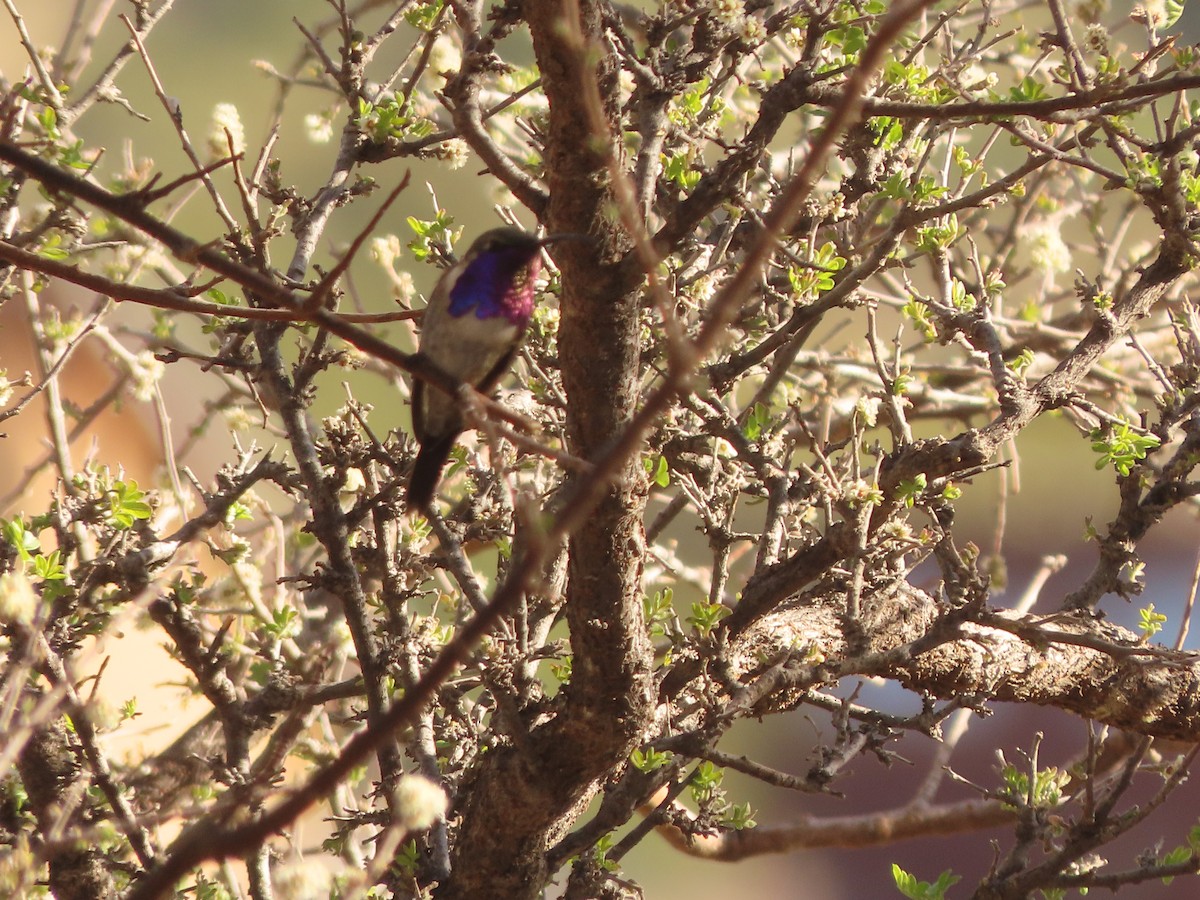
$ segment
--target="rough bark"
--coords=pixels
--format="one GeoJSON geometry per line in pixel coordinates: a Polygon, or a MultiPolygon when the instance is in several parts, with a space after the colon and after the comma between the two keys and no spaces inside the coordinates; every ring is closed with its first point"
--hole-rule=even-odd
{"type": "MultiPolygon", "coordinates": [[[[441,890],[440,897],[538,897],[547,878],[546,850],[563,834],[591,798],[601,778],[627,757],[644,733],[652,711],[651,647],[642,618],[642,579],[645,544],[643,522],[645,491],[636,459],[629,462],[621,478],[604,487],[605,495],[594,512],[570,540],[566,607],[573,661],[571,680],[561,693],[552,718],[529,733],[528,740],[486,755],[462,792],[462,824],[454,852],[452,880],[441,890]]],[[[551,197],[546,223],[550,231],[591,234],[600,246],[575,242],[558,245],[555,255],[562,272],[560,347],[571,453],[591,458],[619,435],[634,411],[637,398],[639,291],[619,264],[629,247],[611,224],[607,161],[601,149],[582,138],[591,133],[587,110],[579,101],[586,80],[596,77],[610,122],[615,119],[616,60],[601,57],[593,74],[589,57],[570,46],[562,34],[563,4],[530,4],[529,23],[550,109],[546,172],[551,197]]],[[[584,2],[579,8],[585,39],[600,35],[600,8],[584,2]]]]}
{"type": "MultiPolygon", "coordinates": [[[[821,594],[797,597],[758,622],[733,647],[734,668],[748,678],[767,661],[804,646],[818,663],[795,671],[790,680],[799,690],[855,675],[896,679],[914,691],[941,698],[980,696],[991,700],[1056,707],[1096,721],[1149,736],[1200,741],[1200,666],[1194,654],[1148,646],[1133,632],[1086,615],[1053,618],[988,608],[963,622],[931,596],[905,584],[864,600],[867,644],[854,651],[844,622],[844,595],[821,594]]],[[[761,712],[778,711],[795,701],[795,691],[774,693],[761,712]]]]}
{"type": "MultiPolygon", "coordinates": [[[[17,767],[43,836],[76,832],[80,823],[74,821],[82,792],[86,789],[88,777],[71,747],[65,721],[59,717],[35,730],[18,757],[17,767]]],[[[95,900],[115,896],[115,887],[102,854],[82,841],[69,839],[44,846],[43,851],[49,861],[49,886],[55,897],[61,900],[95,900]]]]}

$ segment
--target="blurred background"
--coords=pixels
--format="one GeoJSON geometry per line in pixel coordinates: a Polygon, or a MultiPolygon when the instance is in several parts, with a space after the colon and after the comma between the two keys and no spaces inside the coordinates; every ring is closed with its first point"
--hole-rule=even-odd
{"type": "MultiPolygon", "coordinates": [[[[1068,562],[1045,586],[1038,609],[1048,612],[1092,570],[1096,550],[1084,538],[1088,518],[1102,528],[1116,508],[1112,470],[1096,471],[1088,441],[1063,419],[1048,419],[1021,435],[1010,473],[990,472],[966,486],[957,526],[960,546],[970,539],[987,553],[1002,549],[1007,566],[1007,588],[994,596],[996,605],[1012,604],[1047,556],[1063,554],[1068,562]]],[[[241,115],[251,162],[263,143],[280,92],[268,70],[288,71],[304,41],[292,17],[310,27],[330,19],[330,5],[319,0],[209,0],[177,3],[147,42],[166,92],[177,100],[193,142],[203,143],[215,105],[233,102],[241,115]]],[[[729,864],[693,860],[652,835],[626,861],[626,870],[652,899],[680,897],[707,900],[755,890],[766,897],[856,898],[897,896],[889,869],[894,861],[926,881],[950,867],[970,884],[1012,839],[1001,831],[924,839],[881,847],[803,851],[729,864]]],[[[187,447],[187,461],[203,483],[233,454],[230,432],[217,420],[198,430],[198,413],[210,387],[192,365],[171,365],[162,384],[168,413],[132,400],[102,416],[74,439],[77,452],[125,469],[143,485],[159,486],[166,448],[187,447]]],[[[854,760],[851,777],[837,783],[844,796],[787,795],[728,771],[725,784],[732,799],[752,802],[758,824],[768,826],[807,818],[855,815],[903,806],[925,777],[936,745],[926,739],[906,738],[893,746],[904,761],[854,760]]],[[[188,724],[180,670],[164,656],[152,634],[131,626],[96,648],[96,660],[109,659],[102,689],[115,704],[135,695],[143,716],[116,736],[110,750],[118,756],[163,744],[188,724]]],[[[989,720],[974,719],[951,764],[964,779],[990,787],[997,783],[997,750],[1017,762],[1042,731],[1041,766],[1067,764],[1086,748],[1088,723],[1050,710],[999,709],[989,720]]],[[[132,108],[150,117],[144,122],[116,104],[103,105],[84,117],[76,128],[88,147],[102,147],[115,170],[127,159],[153,158],[165,182],[191,170],[141,63],[135,57],[116,83],[132,108]]],[[[453,212],[468,239],[495,223],[496,188],[475,159],[455,173],[438,164],[394,159],[369,173],[388,188],[411,169],[412,183],[380,228],[404,235],[404,216],[431,217],[435,197],[453,212]]],[[[1140,547],[1147,566],[1145,602],[1169,617],[1162,642],[1173,643],[1196,563],[1200,532],[1191,512],[1175,514],[1140,547]]],[[[825,715],[804,710],[735,728],[722,749],[801,775],[814,763],[809,753],[830,730],[825,715]]],[[[292,93],[272,155],[283,161],[282,180],[310,193],[325,181],[338,147],[312,141],[304,116],[325,113],[332,99],[316,88],[297,86],[292,93]]],[[[48,485],[44,413],[36,406],[8,422],[0,447],[5,516],[19,514],[48,485]]],[[[101,397],[118,376],[100,345],[89,342],[63,371],[63,394],[82,409],[101,397]]],[[[10,305],[0,313],[0,363],[12,379],[36,367],[24,314],[10,305]]],[[[16,1],[35,46],[53,46],[60,42],[75,3],[16,1]]],[[[1177,801],[1118,848],[1129,866],[1157,833],[1176,843],[1194,821],[1171,821],[1190,806],[1177,801]]],[[[394,308],[381,268],[361,259],[352,272],[352,300],[373,311],[394,308]]],[[[405,427],[408,412],[383,379],[356,382],[356,394],[375,405],[376,428],[405,427]]],[[[327,265],[363,225],[376,204],[369,201],[339,211],[317,261],[327,265]]],[[[0,18],[0,72],[9,83],[22,81],[29,63],[10,18],[0,18]]],[[[220,234],[221,224],[199,195],[174,216],[174,225],[202,239],[220,234]]],[[[865,699],[897,713],[917,711],[920,700],[897,686],[864,685],[865,699]]],[[[101,65],[129,34],[116,17],[126,5],[114,3],[94,59],[101,65]]],[[[1192,896],[1191,887],[1138,885],[1121,891],[1125,898],[1192,896]]],[[[91,297],[57,284],[45,297],[63,310],[90,306],[91,297]]],[[[1110,619],[1133,628],[1138,607],[1110,597],[1102,605],[1110,619]]],[[[323,384],[315,415],[329,414],[345,400],[340,384],[323,384]]],[[[1200,38],[1200,11],[1192,4],[1177,27],[1182,42],[1200,38]]],[[[427,291],[438,272],[407,258],[417,292],[427,291]]],[[[408,347],[411,331],[402,323],[379,329],[386,338],[408,347]]],[[[970,798],[970,788],[947,781],[937,799],[970,798]]],[[[312,846],[324,837],[319,821],[306,825],[300,836],[312,846]]],[[[528,53],[518,32],[505,52],[528,53]]],[[[700,542],[694,560],[707,561],[700,542]]],[[[335,132],[346,114],[336,113],[335,132]]],[[[1185,646],[1200,646],[1194,634],[1185,646]]]]}

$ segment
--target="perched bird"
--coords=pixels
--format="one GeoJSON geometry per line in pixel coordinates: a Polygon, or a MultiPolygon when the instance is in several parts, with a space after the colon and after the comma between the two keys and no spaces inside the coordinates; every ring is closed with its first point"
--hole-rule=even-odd
{"type": "MultiPolygon", "coordinates": [[[[508,368],[526,331],[534,305],[534,283],[540,268],[540,248],[562,236],[540,238],[515,228],[496,228],[478,236],[461,260],[443,274],[433,291],[425,312],[419,339],[418,353],[482,393],[491,389],[508,368]]],[[[407,501],[410,508],[424,510],[431,504],[441,471],[456,440],[465,427],[458,399],[417,379],[412,392],[412,423],[420,448],[408,486],[407,501]]]]}

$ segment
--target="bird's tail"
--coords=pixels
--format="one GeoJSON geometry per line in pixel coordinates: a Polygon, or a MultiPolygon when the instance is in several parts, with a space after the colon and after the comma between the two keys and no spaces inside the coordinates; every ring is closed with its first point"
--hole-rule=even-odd
{"type": "Polygon", "coordinates": [[[409,508],[418,511],[427,510],[432,502],[444,466],[454,445],[458,434],[452,433],[442,437],[429,438],[422,444],[417,456],[407,489],[406,501],[409,508]]]}

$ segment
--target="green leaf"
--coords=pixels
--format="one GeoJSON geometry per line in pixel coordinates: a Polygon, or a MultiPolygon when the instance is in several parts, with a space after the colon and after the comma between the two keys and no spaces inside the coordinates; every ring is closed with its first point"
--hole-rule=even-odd
{"type": "Polygon", "coordinates": [[[298,611],[292,606],[284,606],[272,612],[272,621],[264,624],[264,631],[280,641],[293,636],[300,631],[300,619],[298,611]]]}
{"type": "Polygon", "coordinates": [[[748,440],[757,441],[770,423],[770,411],[766,405],[760,402],[755,404],[747,416],[742,430],[744,435],[748,440]]]}
{"type": "Polygon", "coordinates": [[[673,605],[673,591],[670,587],[656,592],[653,596],[646,596],[643,600],[643,607],[644,617],[652,636],[664,636],[667,632],[667,625],[675,616],[673,605]]]}
{"type": "Polygon", "coordinates": [[[426,0],[412,6],[404,15],[405,20],[410,26],[425,32],[431,31],[438,20],[444,6],[443,0],[426,0]]]}
{"type": "Polygon", "coordinates": [[[1017,86],[1010,89],[1010,99],[1019,102],[1030,102],[1043,99],[1047,96],[1045,85],[1031,76],[1026,76],[1017,86]]]}
{"type": "Polygon", "coordinates": [[[943,871],[933,884],[919,881],[916,877],[905,871],[898,864],[892,863],[892,870],[893,879],[899,891],[911,900],[944,900],[945,893],[952,885],[962,879],[958,876],[953,875],[951,870],[943,871]]]}
{"type": "Polygon", "coordinates": [[[1028,348],[1024,348],[1018,356],[1010,360],[1006,363],[1006,367],[1018,375],[1023,375],[1028,368],[1033,363],[1035,356],[1032,350],[1028,348]]]}
{"type": "Polygon", "coordinates": [[[926,342],[932,342],[937,339],[937,334],[928,305],[914,298],[908,301],[902,309],[902,313],[907,317],[926,342]]]}
{"type": "Polygon", "coordinates": [[[461,229],[453,228],[454,218],[443,209],[438,209],[433,220],[422,220],[409,216],[406,221],[410,228],[417,237],[407,245],[417,261],[425,261],[433,255],[435,246],[442,247],[452,245],[461,233],[461,229]]]}
{"type": "Polygon", "coordinates": [[[1167,620],[1167,615],[1155,612],[1155,606],[1151,603],[1139,610],[1140,619],[1138,627],[1142,634],[1144,639],[1148,639],[1161,631],[1167,620]]]}
{"type": "Polygon", "coordinates": [[[701,176],[700,172],[692,169],[689,163],[687,151],[680,151],[669,157],[663,157],[663,174],[672,182],[686,191],[693,189],[699,181],[701,176]]]}
{"type": "Polygon", "coordinates": [[[1062,789],[1070,779],[1070,773],[1055,767],[1049,767],[1037,770],[1031,791],[1029,773],[1025,770],[1012,765],[1005,765],[1001,770],[1003,785],[1001,792],[1008,800],[1007,805],[1014,809],[1031,806],[1038,809],[1048,809],[1056,807],[1062,802],[1062,789]]]}
{"type": "MultiPolygon", "coordinates": [[[[1181,845],[1164,855],[1160,861],[1160,865],[1167,866],[1172,866],[1184,863],[1191,859],[1193,855],[1192,851],[1187,845],[1181,845]]],[[[1167,876],[1162,878],[1162,883],[1169,885],[1173,880],[1174,876],[1167,876]]]]}
{"type": "Polygon", "coordinates": [[[1,520],[3,538],[16,549],[22,560],[29,562],[32,558],[32,554],[40,549],[40,542],[34,533],[29,531],[21,519],[17,518],[10,520],[1,520]]]}
{"type": "Polygon", "coordinates": [[[1196,853],[1200,853],[1200,825],[1194,825],[1189,831],[1187,840],[1190,848],[1196,853]]]}
{"type": "Polygon", "coordinates": [[[411,875],[416,872],[421,858],[421,854],[415,839],[413,839],[404,844],[396,854],[394,858],[394,864],[398,866],[401,870],[411,875]]]}
{"type": "Polygon", "coordinates": [[[1186,4],[1186,0],[1165,0],[1164,7],[1165,15],[1163,23],[1163,27],[1168,29],[1174,26],[1179,20],[1182,15],[1186,4]]]}
{"type": "Polygon", "coordinates": [[[42,126],[50,140],[57,141],[61,135],[57,127],[57,114],[54,108],[47,106],[37,116],[37,120],[42,126]]]}
{"type": "Polygon", "coordinates": [[[1152,434],[1136,431],[1128,422],[1118,422],[1105,433],[1103,429],[1094,429],[1091,435],[1093,451],[1101,455],[1094,466],[1098,470],[1110,464],[1122,476],[1128,476],[1133,467],[1146,456],[1148,451],[1160,445],[1160,439],[1152,434]]]}
{"type": "Polygon", "coordinates": [[[658,751],[652,748],[639,749],[633,751],[630,757],[631,764],[642,773],[648,773],[663,767],[671,762],[674,754],[670,751],[658,751]]]}
{"type": "Polygon", "coordinates": [[[713,795],[723,781],[724,773],[723,769],[709,760],[702,760],[698,764],[690,782],[690,789],[695,801],[702,803],[713,795]]]}
{"type": "Polygon", "coordinates": [[[139,489],[136,481],[115,481],[109,493],[110,509],[108,519],[110,524],[121,530],[128,530],[138,520],[150,519],[152,508],[145,500],[145,493],[139,489]]]}
{"type": "Polygon", "coordinates": [[[38,250],[38,255],[44,258],[57,261],[67,260],[71,254],[70,250],[62,245],[62,237],[58,234],[53,234],[47,240],[38,250]]]}
{"type": "Polygon", "coordinates": [[[59,163],[66,167],[84,170],[91,168],[91,163],[82,157],[83,144],[83,140],[81,138],[72,144],[59,149],[59,163]]]}
{"type": "Polygon", "coordinates": [[[876,143],[884,151],[894,150],[902,143],[904,136],[903,124],[898,118],[890,117],[874,117],[868,120],[867,125],[876,135],[876,143]]]}
{"type": "Polygon", "coordinates": [[[927,485],[927,476],[923,473],[918,473],[914,478],[902,481],[899,485],[897,491],[898,497],[904,501],[905,506],[911,508],[915,502],[926,489],[927,485]]]}
{"type": "Polygon", "coordinates": [[[687,618],[687,622],[703,636],[707,636],[720,620],[732,612],[729,608],[719,603],[710,603],[702,601],[691,604],[692,614],[687,618]]]}
{"type": "Polygon", "coordinates": [[[845,26],[826,32],[826,39],[832,44],[841,48],[844,54],[848,56],[859,53],[867,45],[867,36],[863,28],[856,26],[845,26]]]}
{"type": "Polygon", "coordinates": [[[725,825],[735,830],[741,830],[755,827],[757,823],[753,817],[753,811],[749,802],[732,805],[722,817],[721,822],[725,825]]]}
{"type": "Polygon", "coordinates": [[[656,463],[652,462],[650,458],[643,459],[643,464],[653,483],[664,488],[670,485],[670,479],[669,466],[665,457],[659,456],[656,463]]]}
{"type": "Polygon", "coordinates": [[[36,577],[49,581],[62,581],[66,579],[66,572],[60,562],[60,550],[54,550],[49,556],[37,555],[33,560],[34,573],[36,577]]]}

